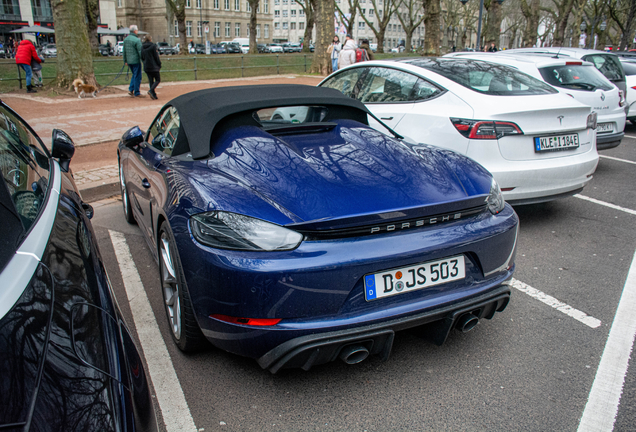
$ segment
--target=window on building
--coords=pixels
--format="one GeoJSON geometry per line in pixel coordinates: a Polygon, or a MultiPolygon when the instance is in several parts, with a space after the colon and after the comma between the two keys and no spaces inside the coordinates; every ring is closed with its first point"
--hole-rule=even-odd
{"type": "Polygon", "coordinates": [[[361,14],[364,15],[366,14],[366,9],[363,8],[361,14]]]}
{"type": "Polygon", "coordinates": [[[296,17],[296,10],[291,10],[290,13],[291,17],[296,17]]]}
{"type": "Polygon", "coordinates": [[[258,24],[256,26],[256,37],[257,39],[261,37],[261,26],[262,25],[258,24]]]}
{"type": "Polygon", "coordinates": [[[301,16],[301,17],[305,15],[305,11],[302,9],[300,10],[299,11],[299,16],[301,16]]]}
{"type": "Polygon", "coordinates": [[[231,24],[230,22],[226,22],[225,25],[225,37],[230,37],[231,33],[231,24]]]}
{"type": "Polygon", "coordinates": [[[236,11],[240,11],[240,0],[235,0],[234,3],[234,10],[236,11]]]}
{"type": "Polygon", "coordinates": [[[202,23],[201,21],[197,21],[197,36],[200,37],[202,36],[202,23]]]}
{"type": "Polygon", "coordinates": [[[213,5],[214,9],[219,9],[220,0],[213,0],[213,5]]]}
{"type": "Polygon", "coordinates": [[[220,37],[220,22],[215,22],[214,25],[214,37],[216,38],[220,37]]]}
{"type": "Polygon", "coordinates": [[[179,35],[178,30],[178,22],[176,19],[174,22],[174,35],[177,36],[179,35]]]}
{"type": "Polygon", "coordinates": [[[280,5],[280,0],[274,0],[274,5],[280,5]]]}
{"type": "Polygon", "coordinates": [[[398,31],[401,32],[402,32],[402,28],[401,24],[398,24],[398,31]]]}
{"type": "Polygon", "coordinates": [[[288,17],[288,10],[283,10],[282,12],[282,16],[284,17],[288,17]]]}
{"type": "MultiPolygon", "coordinates": [[[[122,0],[117,0],[117,7],[122,7],[122,0]]],[[[6,12],[6,8],[5,6],[5,10],[6,12]]]]}
{"type": "Polygon", "coordinates": [[[372,16],[370,17],[374,16],[374,9],[369,9],[369,16],[372,16]]]}
{"type": "Polygon", "coordinates": [[[250,2],[246,2],[246,10],[247,12],[251,12],[251,7],[249,3],[250,2]]]}
{"type": "Polygon", "coordinates": [[[198,9],[202,9],[202,0],[196,0],[196,8],[198,9]]]}
{"type": "Polygon", "coordinates": [[[290,28],[291,30],[295,30],[296,28],[296,24],[297,23],[294,22],[290,23],[290,28]]]}
{"type": "Polygon", "coordinates": [[[246,26],[246,37],[250,37],[250,30],[249,26],[246,26]]]}
{"type": "Polygon", "coordinates": [[[280,28],[280,24],[279,22],[275,22],[274,24],[274,28],[275,30],[279,30],[280,28]]]}
{"type": "Polygon", "coordinates": [[[192,21],[186,21],[186,35],[187,37],[191,37],[192,35],[192,21]]]}
{"type": "Polygon", "coordinates": [[[267,39],[269,38],[269,24],[265,24],[264,27],[264,38],[267,39]]]}
{"type": "Polygon", "coordinates": [[[365,28],[365,23],[361,21],[360,23],[359,21],[359,24],[358,29],[360,30],[364,30],[365,28]]]}
{"type": "Polygon", "coordinates": [[[283,22],[283,27],[282,25],[283,30],[287,30],[288,28],[288,22],[283,22]]]}
{"type": "Polygon", "coordinates": [[[269,0],[265,0],[263,1],[264,7],[264,12],[265,14],[269,14],[269,0]]]}
{"type": "Polygon", "coordinates": [[[299,30],[304,30],[305,24],[304,22],[300,22],[299,25],[299,30]]]}
{"type": "Polygon", "coordinates": [[[288,4],[288,0],[282,0],[282,4],[285,5],[287,5],[288,4]]]}
{"type": "Polygon", "coordinates": [[[186,0],[186,6],[184,7],[188,8],[191,8],[191,0],[186,0]]]}
{"type": "Polygon", "coordinates": [[[241,35],[241,24],[239,23],[235,23],[235,37],[240,37],[241,35]]]}
{"type": "Polygon", "coordinates": [[[230,0],[224,0],[224,9],[226,10],[230,10],[230,0]]]}
{"type": "Polygon", "coordinates": [[[275,18],[279,18],[280,16],[280,10],[275,10],[274,12],[274,16],[275,18]]]}

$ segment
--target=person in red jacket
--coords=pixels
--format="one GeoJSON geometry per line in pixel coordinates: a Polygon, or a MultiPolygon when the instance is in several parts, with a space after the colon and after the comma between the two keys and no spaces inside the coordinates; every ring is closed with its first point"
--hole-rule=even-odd
{"type": "Polygon", "coordinates": [[[31,63],[33,59],[38,63],[42,62],[38,55],[32,42],[26,39],[21,41],[18,47],[16,55],[16,62],[26,73],[27,93],[37,93],[37,91],[33,88],[31,80],[32,80],[32,74],[31,63]]]}

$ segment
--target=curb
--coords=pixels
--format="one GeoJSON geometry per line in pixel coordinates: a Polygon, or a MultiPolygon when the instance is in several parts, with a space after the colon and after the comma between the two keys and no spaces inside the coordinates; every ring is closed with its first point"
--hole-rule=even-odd
{"type": "Polygon", "coordinates": [[[102,184],[103,185],[93,186],[89,185],[89,186],[85,188],[79,189],[82,200],[87,203],[91,203],[113,197],[118,196],[120,193],[119,183],[116,180],[115,182],[102,184]]]}

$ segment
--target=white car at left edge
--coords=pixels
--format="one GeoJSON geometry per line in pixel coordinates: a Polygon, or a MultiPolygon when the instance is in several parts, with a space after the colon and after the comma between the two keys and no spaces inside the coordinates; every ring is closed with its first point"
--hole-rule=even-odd
{"type": "Polygon", "coordinates": [[[513,205],[538,203],[566,197],[580,192],[591,180],[599,159],[596,147],[596,113],[591,112],[591,108],[558,91],[548,84],[510,67],[483,61],[457,58],[412,58],[393,61],[369,61],[355,64],[336,71],[318,85],[337,89],[350,97],[362,101],[376,118],[369,122],[382,132],[381,122],[400,134],[416,142],[446,148],[471,157],[491,172],[501,188],[505,199],[513,205]]]}

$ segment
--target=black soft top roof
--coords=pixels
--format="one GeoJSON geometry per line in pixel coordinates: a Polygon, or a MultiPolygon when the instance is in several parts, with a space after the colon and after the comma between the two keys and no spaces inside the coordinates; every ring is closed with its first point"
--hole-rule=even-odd
{"type": "MultiPolygon", "coordinates": [[[[366,124],[366,116],[369,112],[362,102],[350,98],[337,90],[328,88],[291,84],[281,85],[238,86],[206,89],[182,95],[168,102],[165,107],[172,106],[176,108],[179,113],[182,131],[185,136],[190,151],[194,159],[201,159],[209,156],[211,139],[214,130],[225,118],[239,113],[272,107],[317,105],[324,106],[338,106],[338,118],[363,119],[366,124]]],[[[183,133],[179,132],[179,139],[183,133]]],[[[181,147],[178,142],[176,147],[181,147]]]]}

